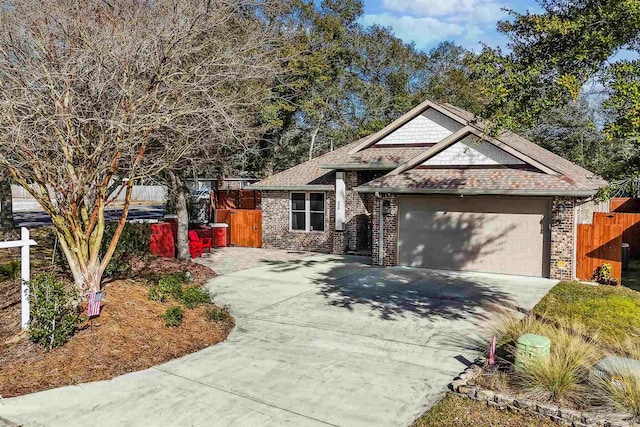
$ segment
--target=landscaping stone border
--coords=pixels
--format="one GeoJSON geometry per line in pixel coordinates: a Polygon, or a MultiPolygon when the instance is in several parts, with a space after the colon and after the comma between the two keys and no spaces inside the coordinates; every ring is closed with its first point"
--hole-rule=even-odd
{"type": "Polygon", "coordinates": [[[549,419],[561,426],[582,427],[632,427],[638,425],[627,421],[619,421],[607,419],[598,414],[575,410],[547,403],[541,403],[515,395],[488,390],[477,386],[477,380],[486,366],[486,359],[480,358],[456,377],[449,385],[450,390],[463,397],[486,404],[490,406],[520,414],[525,414],[535,417],[549,419]]]}

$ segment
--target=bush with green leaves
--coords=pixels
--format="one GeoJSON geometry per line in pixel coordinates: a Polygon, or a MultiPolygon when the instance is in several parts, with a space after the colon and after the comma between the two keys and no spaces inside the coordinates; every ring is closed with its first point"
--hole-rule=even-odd
{"type": "Polygon", "coordinates": [[[182,272],[175,273],[172,273],[161,276],[153,286],[149,289],[148,298],[153,301],[164,302],[171,298],[177,300],[181,300],[183,293],[183,285],[186,281],[186,275],[182,272]]]}
{"type": "Polygon", "coordinates": [[[211,302],[211,294],[206,290],[195,286],[193,287],[189,287],[184,289],[182,293],[181,301],[184,306],[190,309],[192,309],[200,305],[205,304],[211,302]]]}
{"type": "MultiPolygon", "coordinates": [[[[130,270],[130,262],[133,257],[142,257],[149,254],[149,247],[151,235],[151,230],[149,224],[143,223],[132,223],[128,222],[125,225],[118,241],[115,251],[111,260],[105,271],[106,275],[112,278],[117,278],[121,277],[130,270]]],[[[104,236],[102,242],[101,253],[104,254],[107,250],[113,236],[117,227],[117,222],[106,222],[105,227],[104,236]]]]}
{"type": "Polygon", "coordinates": [[[12,260],[4,264],[0,264],[0,278],[7,278],[16,279],[20,271],[21,266],[20,265],[20,261],[16,260],[12,260]]]}
{"type": "Polygon", "coordinates": [[[211,321],[223,321],[229,318],[230,314],[229,306],[225,306],[221,308],[217,306],[214,306],[207,310],[205,314],[207,319],[211,321]]]}
{"type": "Polygon", "coordinates": [[[165,326],[170,327],[176,327],[182,324],[184,314],[184,310],[178,306],[168,308],[160,317],[165,320],[165,326]]]}
{"type": "Polygon", "coordinates": [[[77,329],[80,320],[79,311],[77,305],[77,294],[72,290],[67,289],[66,284],[58,280],[52,274],[37,274],[30,283],[30,302],[31,320],[29,328],[29,334],[31,341],[39,344],[47,351],[62,345],[70,339],[77,329]]]}

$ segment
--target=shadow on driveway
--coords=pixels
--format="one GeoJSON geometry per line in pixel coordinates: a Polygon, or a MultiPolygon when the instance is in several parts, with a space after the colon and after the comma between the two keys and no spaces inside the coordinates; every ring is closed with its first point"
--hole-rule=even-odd
{"type": "MultiPolygon", "coordinates": [[[[348,257],[347,264],[334,267],[316,277],[314,281],[319,287],[318,294],[323,295],[329,305],[353,311],[355,306],[365,306],[377,313],[382,320],[393,320],[410,315],[426,318],[437,316],[449,320],[466,319],[472,313],[476,316],[487,317],[487,312],[499,310],[502,306],[512,308],[519,306],[511,292],[506,291],[500,286],[492,286],[490,275],[399,267],[370,267],[349,272],[345,271],[355,264],[367,265],[367,259],[359,257],[348,257]]],[[[272,271],[285,273],[322,265],[327,261],[316,257],[291,261],[277,261],[267,262],[272,271]]],[[[345,257],[336,257],[336,260],[345,260],[345,257]]],[[[504,276],[503,280],[510,281],[509,276],[504,276]]]]}

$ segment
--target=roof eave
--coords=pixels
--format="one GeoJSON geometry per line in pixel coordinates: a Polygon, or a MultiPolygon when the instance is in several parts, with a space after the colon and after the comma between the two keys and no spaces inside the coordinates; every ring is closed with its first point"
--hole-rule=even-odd
{"type": "Polygon", "coordinates": [[[247,186],[247,189],[253,190],[264,191],[334,191],[335,188],[334,185],[254,185],[247,186]]]}
{"type": "Polygon", "coordinates": [[[322,164],[317,167],[322,169],[339,170],[392,170],[398,167],[398,164],[386,163],[374,163],[362,164],[349,163],[345,164],[322,164]]]}
{"type": "Polygon", "coordinates": [[[516,195],[539,196],[563,196],[586,197],[592,196],[597,193],[597,190],[563,190],[541,189],[511,189],[507,190],[495,189],[422,189],[398,187],[378,187],[360,186],[354,188],[354,191],[362,193],[373,193],[377,192],[382,193],[417,194],[461,195],[516,195]]]}

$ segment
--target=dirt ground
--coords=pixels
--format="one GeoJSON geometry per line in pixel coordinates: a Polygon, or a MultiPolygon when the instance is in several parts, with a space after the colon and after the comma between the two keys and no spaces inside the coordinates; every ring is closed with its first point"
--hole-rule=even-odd
{"type": "MultiPolygon", "coordinates": [[[[201,286],[210,278],[215,276],[213,270],[201,265],[169,259],[151,257],[133,262],[130,276],[134,279],[118,280],[105,284],[102,311],[99,317],[83,323],[79,331],[63,346],[48,352],[29,341],[28,334],[20,330],[20,285],[18,279],[0,279],[0,395],[5,398],[72,384],[108,379],[126,373],[141,370],[196,351],[225,340],[234,325],[231,315],[220,321],[212,321],[207,318],[206,311],[215,308],[212,303],[190,310],[185,308],[183,323],[177,327],[166,327],[160,316],[167,308],[179,304],[174,302],[159,303],[148,299],[149,284],[145,277],[178,271],[188,270],[193,280],[191,285],[201,286]]],[[[38,254],[35,271],[47,270],[47,254],[43,252],[38,254]]],[[[6,254],[2,261],[7,262],[6,254]]]]}

